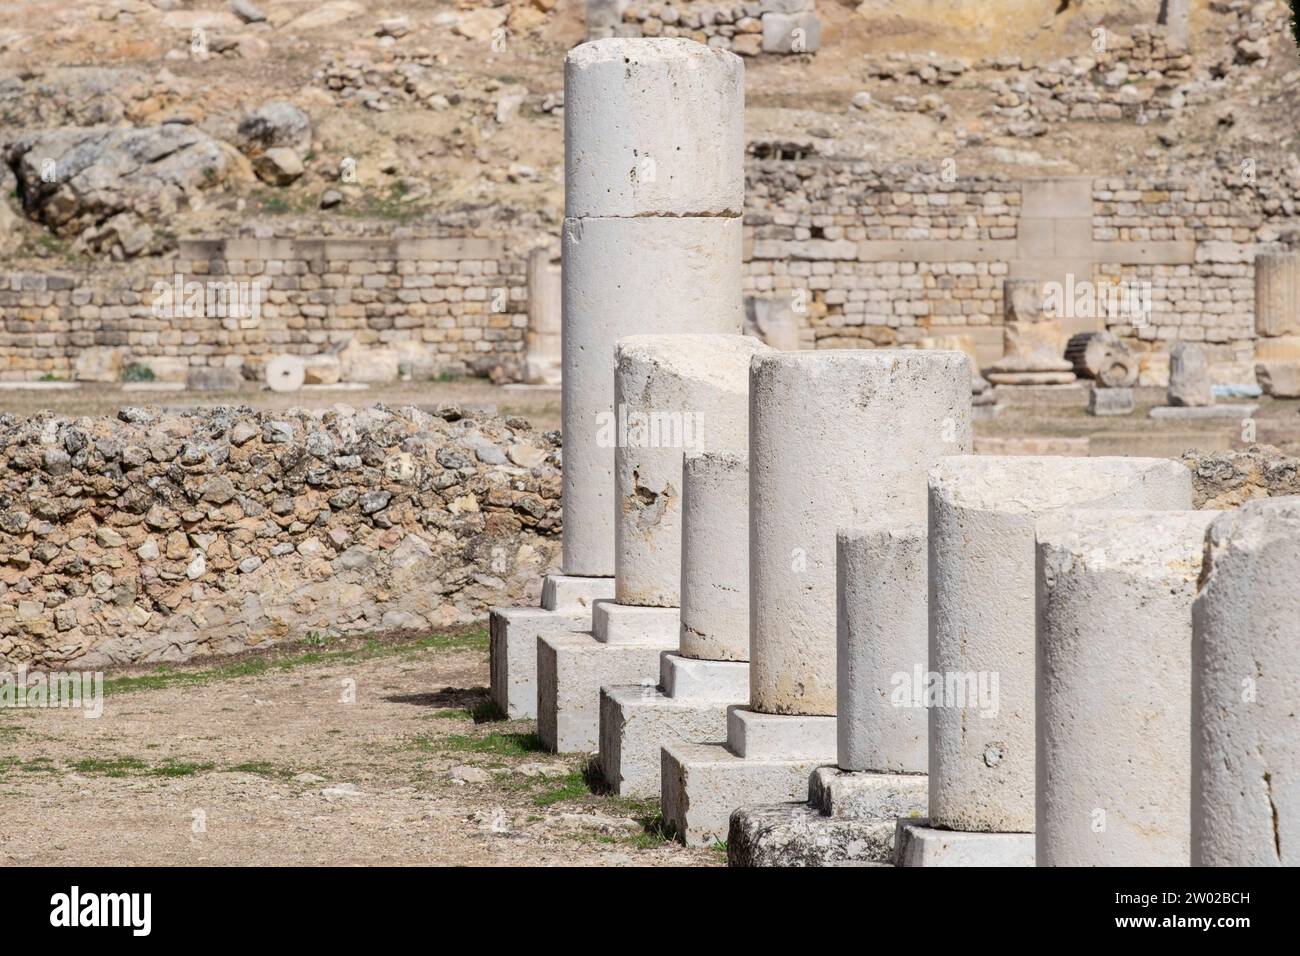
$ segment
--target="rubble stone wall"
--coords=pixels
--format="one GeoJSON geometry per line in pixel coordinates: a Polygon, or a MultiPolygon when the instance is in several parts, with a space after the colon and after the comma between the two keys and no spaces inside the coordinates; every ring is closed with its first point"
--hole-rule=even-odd
{"type": "Polygon", "coordinates": [[[334,407],[326,412],[257,412],[247,408],[216,407],[173,414],[149,408],[124,408],[116,419],[0,416],[0,665],[93,667],[115,662],[170,660],[244,650],[309,635],[437,626],[482,619],[491,605],[536,603],[542,575],[559,560],[559,434],[537,432],[521,419],[469,419],[450,406],[439,410],[334,407]]]}

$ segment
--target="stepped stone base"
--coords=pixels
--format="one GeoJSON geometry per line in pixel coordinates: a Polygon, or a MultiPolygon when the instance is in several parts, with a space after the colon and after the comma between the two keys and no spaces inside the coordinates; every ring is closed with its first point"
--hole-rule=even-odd
{"type": "Polygon", "coordinates": [[[661,746],[674,743],[718,740],[727,734],[727,705],[748,698],[748,662],[694,660],[665,651],[661,658],[660,687],[628,686],[608,686],[601,689],[600,720],[600,763],[603,777],[617,795],[642,797],[661,795],[661,746]]]}
{"type": "Polygon", "coordinates": [[[921,774],[893,774],[845,771],[831,765],[817,768],[809,778],[809,797],[807,803],[749,807],[736,810],[731,817],[728,844],[729,864],[733,866],[823,866],[854,862],[892,865],[896,827],[899,818],[924,819],[928,797],[928,776],[921,774]]]}
{"type": "Polygon", "coordinates": [[[928,820],[898,820],[895,844],[895,865],[907,867],[974,867],[1035,866],[1035,836],[1030,833],[980,833],[934,829],[928,826],[928,820]]]}
{"type": "Polygon", "coordinates": [[[585,631],[590,627],[593,604],[614,594],[614,579],[549,574],[543,582],[541,607],[493,608],[490,613],[490,698],[502,712],[512,719],[535,717],[537,713],[536,657],[537,637],[542,634],[585,631]]]}
{"type": "Polygon", "coordinates": [[[653,690],[658,677],[660,653],[665,649],[662,645],[608,644],[596,640],[591,633],[553,633],[537,636],[537,709],[538,733],[543,746],[549,751],[563,753],[596,751],[599,741],[601,688],[607,685],[643,685],[653,690]]]}

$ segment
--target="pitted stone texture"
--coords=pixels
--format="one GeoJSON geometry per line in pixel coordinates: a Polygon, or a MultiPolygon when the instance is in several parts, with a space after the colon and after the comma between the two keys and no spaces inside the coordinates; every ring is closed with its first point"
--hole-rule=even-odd
{"type": "Polygon", "coordinates": [[[1031,867],[1035,865],[1035,835],[1031,833],[984,833],[944,830],[930,827],[927,820],[901,820],[897,821],[894,862],[899,867],[1031,867]]]}
{"type": "Polygon", "coordinates": [[[684,38],[630,39],[609,38],[586,43],[572,49],[565,60],[566,217],[739,216],[743,213],[744,175],[744,67],[741,58],[684,38]]]}
{"type": "Polygon", "coordinates": [[[779,353],[755,358],[751,374],[750,457],[751,701],[754,710],[778,714],[834,715],[836,707],[836,668],[835,529],[873,523],[917,523],[925,513],[925,472],[943,456],[971,451],[970,359],[961,351],[883,350],[779,353]]]}
{"type": "Polygon", "coordinates": [[[1188,866],[1190,859],[1190,709],[1181,704],[1190,699],[1192,606],[1201,570],[1205,533],[1217,512],[1095,511],[1062,511],[1037,522],[1037,673],[1036,850],[1040,866],[1188,866]]]}
{"type": "Polygon", "coordinates": [[[728,865],[732,867],[820,867],[851,862],[886,865],[892,861],[896,821],[892,819],[873,822],[844,818],[828,818],[804,802],[739,808],[731,816],[727,841],[728,865]]]}
{"type": "Polygon", "coordinates": [[[597,600],[614,598],[614,579],[604,577],[585,577],[557,574],[550,574],[544,579],[541,601],[542,608],[565,613],[589,614],[597,600]]]}
{"type": "Polygon", "coordinates": [[[758,712],[742,705],[728,707],[727,724],[727,747],[736,755],[742,757],[789,759],[817,759],[823,762],[835,760],[835,718],[804,715],[777,715],[758,712]]]}
{"type": "Polygon", "coordinates": [[[660,686],[668,697],[697,699],[729,704],[743,702],[749,698],[749,665],[742,661],[713,661],[688,658],[675,653],[663,652],[660,661],[660,686]]]}
{"type": "Polygon", "coordinates": [[[672,698],[656,687],[642,686],[607,686],[601,688],[599,760],[603,777],[616,794],[631,797],[658,797],[661,792],[661,747],[678,742],[697,742],[721,739],[726,733],[726,704],[704,698],[672,698]]]}
{"type": "Polygon", "coordinates": [[[592,617],[592,633],[596,640],[605,644],[648,644],[660,647],[675,647],[680,626],[679,616],[677,608],[645,607],[619,604],[613,601],[603,600],[596,602],[592,617]]]}
{"type": "Polygon", "coordinates": [[[927,548],[924,523],[899,528],[841,530],[837,536],[837,640],[838,764],[842,769],[921,774],[928,770],[926,708],[896,700],[899,674],[908,681],[918,666],[924,671],[928,657],[927,548]]]}
{"type": "Polygon", "coordinates": [[[746,454],[707,453],[686,455],[683,464],[683,492],[680,650],[683,657],[722,661],[749,661],[749,588],[748,515],[749,493],[748,462],[746,454]]]}
{"type": "Polygon", "coordinates": [[[538,608],[494,608],[490,614],[490,698],[502,712],[512,719],[535,717],[537,713],[537,638],[540,634],[555,632],[584,632],[589,626],[589,617],[583,614],[565,614],[538,608]]]}
{"type": "Polygon", "coordinates": [[[615,459],[616,513],[616,596],[620,604],[665,607],[678,607],[682,572],[683,453],[711,451],[747,452],[748,445],[748,393],[750,360],[756,355],[774,351],[755,338],[738,335],[636,335],[620,339],[616,348],[614,384],[615,406],[621,423],[626,420],[626,435],[620,423],[615,459]]]}
{"type": "Polygon", "coordinates": [[[537,637],[538,734],[546,750],[561,753],[590,753],[598,748],[600,688],[606,685],[628,684],[653,686],[658,667],[659,648],[653,646],[602,644],[586,633],[557,633],[537,637]]]}
{"type": "Polygon", "coordinates": [[[1070,508],[1190,510],[1191,474],[1181,463],[1160,459],[969,456],[944,459],[929,478],[929,541],[930,669],[962,688],[972,682],[956,677],[988,675],[986,689],[997,679],[996,713],[987,700],[968,707],[955,700],[929,709],[930,813],[936,826],[956,830],[1030,833],[1034,825],[1034,786],[1035,520],[1054,511],[1070,508]]]}
{"type": "Polygon", "coordinates": [[[1296,696],[1300,683],[1300,589],[1300,497],[1284,497],[1249,503],[1218,518],[1209,530],[1202,586],[1193,611],[1192,670],[1192,866],[1300,865],[1300,719],[1296,696]]]}
{"type": "Polygon", "coordinates": [[[785,760],[739,757],[732,753],[720,742],[665,745],[661,751],[662,792],[661,803],[664,820],[680,840],[691,846],[708,846],[727,839],[731,812],[743,806],[801,800],[806,797],[808,776],[823,760],[785,760]]]}
{"type": "Polygon", "coordinates": [[[889,821],[891,829],[896,818],[921,818],[925,816],[928,797],[928,781],[925,774],[907,774],[852,772],[833,766],[823,766],[814,771],[809,780],[809,804],[826,817],[853,819],[869,822],[889,821]]]}
{"type": "Polygon", "coordinates": [[[615,345],[619,339],[630,335],[696,333],[739,334],[743,318],[741,283],[742,232],[740,219],[723,217],[674,219],[652,217],[629,219],[567,219],[563,229],[562,367],[563,443],[564,573],[574,575],[614,576],[615,570],[615,533],[614,468],[617,433],[613,390],[615,345]]]}

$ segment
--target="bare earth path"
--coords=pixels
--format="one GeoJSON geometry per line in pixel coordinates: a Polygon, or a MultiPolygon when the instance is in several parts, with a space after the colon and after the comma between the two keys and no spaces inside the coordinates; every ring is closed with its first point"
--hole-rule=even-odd
{"type": "Polygon", "coordinates": [[[715,850],[689,851],[661,838],[655,802],[634,802],[591,793],[584,774],[585,759],[538,752],[533,722],[486,720],[486,635],[479,631],[304,646],[188,668],[140,670],[108,676],[103,717],[87,720],[78,710],[0,709],[0,865],[720,865],[725,855],[715,850]]]}

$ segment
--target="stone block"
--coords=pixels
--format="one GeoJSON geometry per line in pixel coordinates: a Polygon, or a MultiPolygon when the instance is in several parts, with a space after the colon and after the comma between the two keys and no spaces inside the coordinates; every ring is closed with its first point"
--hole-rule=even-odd
{"type": "Polygon", "coordinates": [[[1111,416],[1131,414],[1134,410],[1134,403],[1133,392],[1131,388],[1094,387],[1090,390],[1087,414],[1094,416],[1111,416]]]}
{"type": "Polygon", "coordinates": [[[991,833],[944,830],[930,827],[925,820],[898,820],[895,841],[895,865],[903,867],[1031,867],[1035,865],[1035,836],[1031,833],[991,833]]]}

